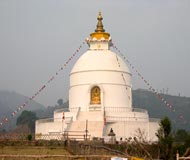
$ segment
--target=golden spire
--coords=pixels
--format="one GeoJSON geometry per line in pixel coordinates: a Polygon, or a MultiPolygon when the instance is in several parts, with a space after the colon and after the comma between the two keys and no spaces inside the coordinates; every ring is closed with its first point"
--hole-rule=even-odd
{"type": "Polygon", "coordinates": [[[110,34],[105,32],[105,30],[104,30],[102,21],[103,19],[101,12],[99,12],[99,14],[97,18],[98,21],[95,32],[90,34],[91,38],[91,39],[96,38],[98,40],[102,39],[102,38],[106,40],[108,40],[110,36],[110,34]]]}
{"type": "Polygon", "coordinates": [[[103,30],[103,25],[102,21],[103,19],[100,11],[99,14],[97,18],[98,21],[96,30],[94,31],[97,32],[105,32],[104,28],[103,30]]]}

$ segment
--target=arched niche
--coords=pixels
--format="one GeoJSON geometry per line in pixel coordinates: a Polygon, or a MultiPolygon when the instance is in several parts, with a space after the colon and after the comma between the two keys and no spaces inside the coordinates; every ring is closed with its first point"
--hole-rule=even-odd
{"type": "Polygon", "coordinates": [[[97,86],[95,86],[91,88],[90,104],[101,104],[101,91],[99,87],[97,86]]]}

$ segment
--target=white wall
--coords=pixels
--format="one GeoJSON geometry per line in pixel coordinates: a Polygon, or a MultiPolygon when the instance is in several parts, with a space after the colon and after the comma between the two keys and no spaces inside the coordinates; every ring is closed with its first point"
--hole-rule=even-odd
{"type": "Polygon", "coordinates": [[[92,87],[96,85],[100,87],[101,91],[101,105],[111,107],[127,107],[131,108],[132,106],[132,99],[130,81],[130,75],[128,74],[124,74],[126,78],[127,84],[128,86],[126,87],[120,72],[114,72],[108,71],[110,72],[104,71],[95,71],[91,72],[85,72],[73,74],[70,77],[71,82],[70,86],[69,95],[69,102],[70,102],[69,106],[70,108],[75,107],[81,107],[81,110],[86,111],[88,110],[88,106],[90,105],[90,92],[92,87]]]}
{"type": "Polygon", "coordinates": [[[63,131],[65,126],[64,125],[62,122],[63,121],[48,122],[41,123],[38,121],[36,121],[36,134],[41,134],[39,133],[46,134],[50,134],[48,133],[53,132],[62,133],[63,131]]]}
{"type": "Polygon", "coordinates": [[[159,122],[150,122],[149,125],[149,131],[150,141],[157,141],[158,139],[159,138],[155,135],[160,127],[159,122]]]}
{"type": "Polygon", "coordinates": [[[151,131],[149,131],[149,122],[143,122],[137,121],[139,122],[131,121],[133,122],[125,121],[127,122],[123,122],[107,123],[106,125],[106,129],[104,135],[105,136],[107,136],[110,131],[111,127],[116,135],[117,140],[119,140],[122,136],[123,140],[130,137],[132,138],[137,137],[140,141],[140,139],[142,140],[143,139],[147,141],[154,140],[156,141],[157,140],[157,136],[156,138],[155,133],[157,125],[156,123],[150,123],[151,127],[151,131]]]}

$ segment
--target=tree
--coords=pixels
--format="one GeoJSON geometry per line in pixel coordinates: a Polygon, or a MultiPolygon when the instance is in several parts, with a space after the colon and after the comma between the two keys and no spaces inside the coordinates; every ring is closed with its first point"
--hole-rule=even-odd
{"type": "Polygon", "coordinates": [[[179,131],[178,129],[175,135],[175,142],[179,142],[184,143],[188,137],[188,132],[187,131],[183,129],[179,129],[179,131]]]}
{"type": "Polygon", "coordinates": [[[168,137],[170,135],[172,127],[171,126],[171,122],[168,117],[165,117],[161,120],[160,124],[161,128],[162,128],[164,133],[164,137],[168,137]]]}
{"type": "Polygon", "coordinates": [[[186,130],[182,129],[181,129],[177,130],[177,131],[174,136],[174,140],[175,144],[173,148],[175,149],[173,149],[175,154],[177,152],[181,155],[183,155],[190,145],[190,138],[189,134],[186,130]]]}
{"type": "Polygon", "coordinates": [[[171,132],[171,127],[172,129],[171,124],[171,122],[168,117],[164,117],[160,122],[159,126],[160,124],[160,127],[157,133],[156,134],[159,139],[165,138],[169,136],[171,132]]]}
{"type": "Polygon", "coordinates": [[[160,122],[160,129],[159,129],[157,134],[159,141],[159,145],[161,156],[161,158],[165,160],[169,160],[171,158],[172,148],[173,139],[171,135],[171,128],[172,130],[171,122],[168,117],[164,117],[160,122]]]}
{"type": "Polygon", "coordinates": [[[6,133],[6,129],[0,129],[0,133],[6,133]]]}
{"type": "Polygon", "coordinates": [[[63,99],[58,99],[57,102],[59,106],[63,106],[63,99]]]}
{"type": "Polygon", "coordinates": [[[35,121],[37,118],[35,113],[31,111],[27,111],[25,109],[17,119],[16,125],[18,126],[19,125],[26,125],[30,128],[31,132],[34,132],[35,128],[35,121]]]}
{"type": "Polygon", "coordinates": [[[185,142],[184,146],[189,147],[190,145],[190,133],[189,133],[185,140],[185,142]]]}

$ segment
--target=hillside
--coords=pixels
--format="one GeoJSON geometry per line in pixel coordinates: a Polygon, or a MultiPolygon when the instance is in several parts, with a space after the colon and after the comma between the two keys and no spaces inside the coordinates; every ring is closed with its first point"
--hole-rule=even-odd
{"type": "MultiPolygon", "coordinates": [[[[174,106],[175,110],[175,112],[174,112],[164,105],[156,96],[156,95],[149,91],[141,89],[137,89],[139,90],[134,90],[132,91],[133,97],[133,106],[137,108],[142,108],[148,110],[149,114],[151,118],[164,118],[162,117],[167,116],[171,119],[174,131],[175,130],[181,128],[185,129],[190,130],[190,115],[189,117],[190,109],[190,98],[188,97],[182,97],[169,95],[161,94],[168,102],[174,106]],[[184,115],[184,119],[180,119],[180,115],[184,115]]],[[[0,119],[2,119],[4,115],[10,115],[17,107],[18,106],[24,103],[28,98],[24,96],[14,92],[4,91],[0,91],[0,119]]],[[[46,108],[42,105],[34,101],[28,105],[25,109],[26,110],[34,111],[39,118],[52,118],[53,116],[53,112],[55,109],[64,108],[68,108],[68,102],[63,103],[60,107],[60,105],[56,105],[51,107],[50,106],[46,108]]],[[[11,120],[11,122],[6,125],[6,130],[9,129],[13,129],[15,126],[17,117],[16,117],[11,120]]]]}
{"type": "MultiPolygon", "coordinates": [[[[139,90],[134,90],[132,91],[133,97],[133,106],[137,108],[142,108],[148,110],[150,118],[158,118],[162,119],[163,117],[168,116],[172,122],[173,130],[175,130],[181,128],[185,129],[190,130],[190,115],[189,117],[190,109],[190,98],[186,97],[173,96],[171,95],[161,94],[170,104],[174,106],[175,110],[175,112],[174,112],[164,105],[161,101],[161,100],[157,98],[155,94],[147,90],[141,89],[137,89],[139,90]],[[184,115],[184,119],[180,119],[180,115],[184,115]]],[[[69,104],[66,102],[61,106],[49,107],[45,109],[47,110],[40,110],[36,112],[38,117],[42,118],[49,117],[53,117],[53,111],[56,109],[63,108],[67,108],[69,104]]]]}
{"type": "Polygon", "coordinates": [[[190,109],[190,97],[182,97],[169,95],[161,94],[170,104],[174,106],[175,110],[175,112],[170,109],[163,104],[156,96],[155,94],[149,91],[141,89],[137,89],[139,90],[133,90],[132,95],[133,93],[133,106],[140,108],[147,109],[151,118],[163,118],[164,116],[168,116],[172,122],[173,128],[175,130],[181,128],[185,129],[190,130],[190,115],[189,117],[190,109]],[[184,119],[180,118],[180,115],[183,115],[184,119]]]}
{"type": "MultiPolygon", "coordinates": [[[[27,99],[28,101],[28,97],[22,95],[15,92],[4,91],[0,91],[0,119],[1,121],[3,117],[4,119],[4,115],[8,116],[11,115],[12,112],[16,110],[18,106],[22,105],[27,99]]],[[[44,110],[45,108],[44,106],[34,101],[33,101],[24,109],[27,110],[33,111],[36,110],[44,110]]],[[[16,119],[18,115],[19,116],[21,112],[15,117],[16,118],[11,119],[10,124],[9,122],[6,126],[6,129],[14,128],[16,123],[16,119]]]]}
{"type": "MultiPolygon", "coordinates": [[[[141,89],[137,89],[139,90],[134,90],[132,91],[133,97],[133,107],[140,108],[142,108],[148,110],[150,118],[158,118],[162,119],[163,117],[168,116],[172,122],[173,130],[176,130],[182,128],[188,130],[190,130],[190,115],[189,117],[190,109],[190,98],[188,97],[183,97],[161,94],[168,102],[174,106],[175,110],[175,112],[174,112],[163,104],[160,99],[157,98],[155,94],[147,90],[141,89]],[[184,119],[180,119],[180,115],[184,115],[184,119]]],[[[67,101],[61,106],[59,106],[49,107],[44,110],[40,110],[36,111],[38,117],[43,118],[49,117],[53,117],[53,112],[55,109],[64,108],[68,108],[69,105],[67,101]]]]}
{"type": "Polygon", "coordinates": [[[62,104],[63,105],[48,106],[48,107],[44,109],[40,109],[33,111],[36,113],[37,117],[42,119],[45,118],[52,118],[53,116],[53,114],[54,110],[64,108],[65,112],[66,110],[67,112],[69,105],[68,101],[62,104]]]}

